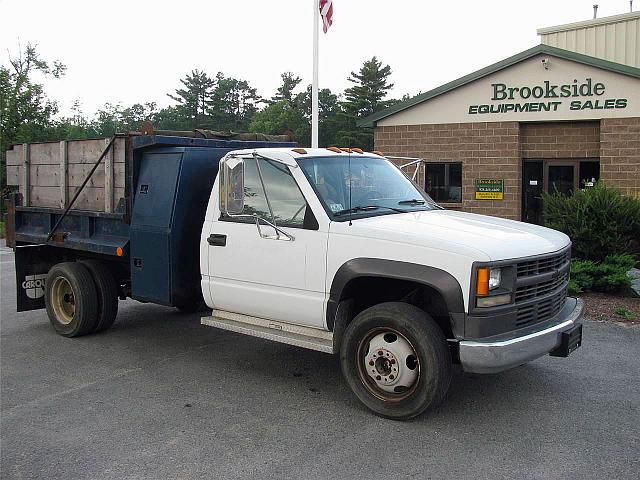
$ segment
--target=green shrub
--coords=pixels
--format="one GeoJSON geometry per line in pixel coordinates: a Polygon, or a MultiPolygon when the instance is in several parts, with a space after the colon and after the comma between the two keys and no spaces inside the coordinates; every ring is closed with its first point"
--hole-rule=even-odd
{"type": "Polygon", "coordinates": [[[571,278],[569,284],[569,293],[573,295],[591,290],[600,292],[613,293],[622,291],[631,286],[631,279],[627,273],[630,269],[634,267],[636,262],[633,256],[627,254],[623,255],[608,255],[604,261],[599,263],[588,260],[573,259],[571,266],[571,278]]]}
{"type": "Polygon", "coordinates": [[[546,226],[563,232],[569,236],[573,243],[572,251],[574,257],[601,262],[609,255],[632,253],[638,253],[640,234],[640,198],[623,196],[618,189],[607,186],[599,182],[595,187],[577,191],[571,196],[560,194],[543,194],[544,216],[546,226]]]}

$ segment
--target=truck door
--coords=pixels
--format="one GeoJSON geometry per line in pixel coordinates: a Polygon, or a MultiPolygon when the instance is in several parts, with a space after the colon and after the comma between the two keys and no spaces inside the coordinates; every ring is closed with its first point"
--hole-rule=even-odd
{"type": "Polygon", "coordinates": [[[228,158],[221,168],[219,183],[220,199],[211,218],[209,235],[207,239],[209,287],[213,306],[217,309],[306,326],[324,328],[324,313],[326,258],[328,224],[320,225],[295,179],[294,169],[302,181],[303,174],[297,168],[262,157],[228,158]]]}

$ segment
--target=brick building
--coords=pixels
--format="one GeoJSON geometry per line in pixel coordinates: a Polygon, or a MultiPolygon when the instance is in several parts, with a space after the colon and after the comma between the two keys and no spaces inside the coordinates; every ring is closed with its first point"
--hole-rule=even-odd
{"type": "MultiPolygon", "coordinates": [[[[618,187],[626,194],[640,195],[640,69],[635,66],[640,50],[635,44],[631,61],[619,63],[547,45],[540,45],[387,109],[363,120],[360,125],[374,127],[376,148],[386,154],[425,159],[415,178],[437,202],[449,208],[537,223],[541,221],[541,191],[570,193],[577,188],[589,188],[597,179],[618,187]]],[[[640,13],[624,15],[639,24],[640,13]]],[[[639,33],[631,38],[633,42],[640,42],[640,28],[639,33]]],[[[606,24],[606,18],[597,21],[606,24]]]]}

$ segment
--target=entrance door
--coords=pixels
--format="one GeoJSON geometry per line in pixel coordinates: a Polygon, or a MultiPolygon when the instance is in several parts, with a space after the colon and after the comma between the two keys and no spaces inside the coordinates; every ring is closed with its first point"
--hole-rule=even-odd
{"type": "Polygon", "coordinates": [[[542,159],[541,160],[525,161],[523,166],[522,209],[522,221],[537,224],[542,224],[542,194],[544,186],[544,167],[542,159]]]}
{"type": "Polygon", "coordinates": [[[537,224],[543,224],[543,208],[542,193],[546,192],[550,194],[559,193],[565,195],[570,195],[577,189],[592,186],[599,177],[599,162],[595,160],[557,160],[524,160],[523,164],[522,207],[522,221],[537,224]]]}

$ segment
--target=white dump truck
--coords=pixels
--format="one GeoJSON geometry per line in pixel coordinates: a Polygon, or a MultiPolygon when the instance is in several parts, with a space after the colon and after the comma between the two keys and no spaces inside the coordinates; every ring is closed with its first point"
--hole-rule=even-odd
{"type": "Polygon", "coordinates": [[[189,309],[202,299],[212,311],[201,324],[338,355],[344,377],[359,400],[377,414],[394,419],[410,419],[442,401],[449,387],[453,363],[467,371],[482,374],[508,370],[547,354],[564,358],[581,345],[583,302],[567,296],[571,242],[565,234],[536,225],[443,209],[386,157],[353,149],[249,148],[208,155],[203,148],[203,169],[194,168],[192,179],[183,183],[180,176],[189,172],[187,151],[199,146],[161,148],[136,156],[135,149],[155,142],[135,139],[131,162],[125,161],[126,182],[118,226],[99,227],[102,217],[115,222],[115,213],[95,213],[93,231],[83,231],[86,213],[80,210],[66,212],[80,219],[59,221],[63,210],[15,206],[16,265],[19,283],[37,277],[43,281],[41,306],[30,295],[31,309],[46,306],[51,322],[59,333],[69,336],[90,333],[114,322],[118,298],[128,297],[189,309]],[[195,278],[201,288],[179,276],[199,263],[199,270],[188,279],[195,278]],[[169,182],[161,165],[171,165],[169,182]],[[51,218],[35,220],[42,211],[51,218]]]}

